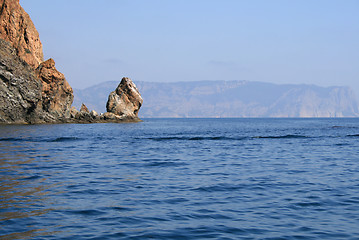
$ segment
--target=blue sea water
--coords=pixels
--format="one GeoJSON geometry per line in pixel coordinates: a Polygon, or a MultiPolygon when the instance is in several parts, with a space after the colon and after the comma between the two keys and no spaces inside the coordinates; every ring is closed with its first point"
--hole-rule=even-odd
{"type": "Polygon", "coordinates": [[[146,119],[141,123],[83,125],[79,124],[10,126],[0,126],[0,239],[268,239],[359,239],[359,119],[146,119]]]}

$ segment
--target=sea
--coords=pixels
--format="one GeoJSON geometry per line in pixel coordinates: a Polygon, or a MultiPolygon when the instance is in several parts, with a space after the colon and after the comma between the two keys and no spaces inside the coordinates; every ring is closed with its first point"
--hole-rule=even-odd
{"type": "Polygon", "coordinates": [[[267,240],[296,239],[359,239],[359,118],[290,119],[286,118],[251,118],[229,119],[144,119],[140,123],[101,124],[17,125],[0,127],[0,239],[153,239],[263,239],[267,240]]]}

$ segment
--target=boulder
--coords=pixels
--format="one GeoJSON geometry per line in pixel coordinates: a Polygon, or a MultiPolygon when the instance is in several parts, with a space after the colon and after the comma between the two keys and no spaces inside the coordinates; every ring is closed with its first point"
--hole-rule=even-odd
{"type": "Polygon", "coordinates": [[[143,100],[136,86],[130,78],[123,77],[115,91],[111,92],[108,98],[107,105],[106,103],[107,112],[112,113],[119,116],[123,119],[138,119],[138,112],[143,102],[143,100]]]}
{"type": "Polygon", "coordinates": [[[90,113],[90,115],[93,119],[97,119],[99,116],[99,115],[96,111],[92,110],[90,113]]]}
{"type": "Polygon", "coordinates": [[[90,113],[90,112],[87,107],[83,102],[80,109],[80,112],[85,113],[90,113]]]}
{"type": "Polygon", "coordinates": [[[71,119],[75,119],[80,113],[75,107],[72,107],[70,110],[70,117],[71,119]]]}
{"type": "Polygon", "coordinates": [[[122,121],[123,119],[123,117],[120,117],[120,116],[110,112],[107,112],[102,115],[103,116],[103,120],[118,121],[122,121]]]}

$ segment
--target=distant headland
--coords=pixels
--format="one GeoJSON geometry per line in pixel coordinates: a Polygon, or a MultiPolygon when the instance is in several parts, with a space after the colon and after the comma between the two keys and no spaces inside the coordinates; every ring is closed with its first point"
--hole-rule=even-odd
{"type": "Polygon", "coordinates": [[[90,112],[84,104],[79,111],[74,107],[71,107],[74,99],[73,90],[62,73],[57,70],[53,59],[44,60],[42,46],[38,33],[30,17],[21,6],[18,0],[0,0],[0,124],[30,124],[53,123],[85,123],[108,122],[141,121],[138,117],[138,112],[143,102],[143,100],[135,84],[128,78],[123,78],[118,86],[114,91],[110,93],[106,106],[107,112],[103,114],[99,114],[92,110],[90,112]]]}
{"type": "MultiPolygon", "coordinates": [[[[264,82],[240,81],[229,81],[220,80],[210,81],[156,82],[137,82],[137,87],[146,101],[141,109],[140,118],[147,118],[260,118],[310,118],[359,117],[359,106],[354,92],[350,87],[340,86],[323,87],[314,85],[300,84],[276,84],[264,82]]],[[[92,109],[101,112],[105,111],[106,95],[118,84],[115,80],[83,89],[74,89],[74,106],[80,107],[82,102],[86,102],[92,109]]]]}

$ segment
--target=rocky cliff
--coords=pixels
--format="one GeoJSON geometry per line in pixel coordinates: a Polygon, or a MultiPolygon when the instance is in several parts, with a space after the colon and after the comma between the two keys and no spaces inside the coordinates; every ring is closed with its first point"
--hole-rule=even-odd
{"type": "Polygon", "coordinates": [[[111,92],[109,96],[106,104],[107,112],[99,114],[95,110],[89,111],[86,105],[82,103],[81,106],[80,111],[77,111],[74,107],[72,108],[69,121],[73,121],[82,123],[91,122],[112,122],[135,121],[139,121],[138,112],[142,105],[143,100],[136,86],[131,79],[125,77],[121,81],[115,90],[116,91],[111,92]]]}
{"type": "Polygon", "coordinates": [[[16,50],[18,56],[34,68],[37,68],[42,61],[43,63],[43,54],[42,45],[39,36],[39,34],[29,16],[20,5],[19,0],[0,0],[0,38],[10,43],[16,50]]]}
{"type": "Polygon", "coordinates": [[[55,63],[53,59],[50,59],[40,64],[40,65],[36,70],[38,77],[42,83],[42,107],[44,111],[48,112],[52,115],[57,119],[64,117],[67,118],[70,116],[69,111],[73,101],[73,91],[71,87],[66,80],[64,75],[55,68],[55,63]]]}
{"type": "Polygon", "coordinates": [[[116,89],[115,94],[111,94],[111,100],[108,105],[112,106],[107,115],[100,115],[96,114],[92,111],[78,111],[71,107],[74,98],[72,88],[66,80],[64,75],[56,69],[54,60],[50,59],[46,61],[43,60],[43,56],[42,45],[37,31],[29,16],[20,5],[19,0],[0,0],[0,96],[0,123],[12,124],[35,123],[66,123],[70,122],[75,123],[106,122],[135,121],[139,120],[137,114],[142,103],[142,99],[136,87],[130,79],[121,82],[120,86],[116,89]]]}
{"type": "Polygon", "coordinates": [[[0,123],[34,123],[45,117],[41,109],[42,93],[41,95],[42,84],[31,67],[22,60],[17,54],[15,49],[7,42],[1,39],[0,40],[0,123]]]}

